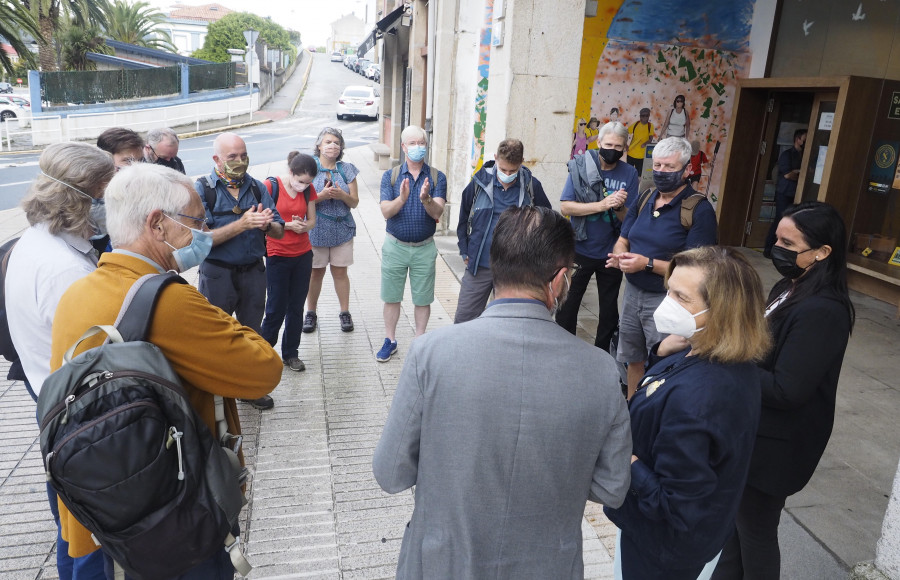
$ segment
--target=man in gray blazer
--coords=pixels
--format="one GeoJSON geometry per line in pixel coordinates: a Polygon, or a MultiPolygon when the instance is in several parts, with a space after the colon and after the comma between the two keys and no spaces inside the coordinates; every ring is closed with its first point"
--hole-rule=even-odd
{"type": "Polygon", "coordinates": [[[414,512],[404,534],[396,578],[583,579],[581,520],[587,499],[615,507],[622,504],[630,483],[631,438],[629,417],[613,359],[606,352],[576,338],[554,323],[553,314],[567,291],[574,258],[574,236],[568,221],[551,209],[527,206],[505,210],[498,223],[490,251],[496,298],[477,320],[440,329],[417,338],[408,353],[386,424],[373,458],[373,472],[382,489],[394,494],[416,485],[414,512]]]}

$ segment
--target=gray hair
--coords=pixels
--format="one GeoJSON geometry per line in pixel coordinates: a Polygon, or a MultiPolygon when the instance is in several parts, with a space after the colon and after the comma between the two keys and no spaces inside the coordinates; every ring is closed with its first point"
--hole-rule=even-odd
{"type": "Polygon", "coordinates": [[[675,154],[679,155],[679,161],[682,166],[688,163],[692,154],[692,148],[689,141],[681,137],[668,137],[660,141],[653,149],[652,156],[653,160],[672,156],[675,154]]]}
{"type": "Polygon", "coordinates": [[[153,146],[165,141],[177,144],[179,143],[179,138],[173,129],[167,127],[151,129],[147,134],[146,143],[149,145],[153,146]]]}
{"type": "Polygon", "coordinates": [[[425,131],[421,128],[414,125],[410,125],[402,130],[401,135],[401,143],[406,143],[407,140],[411,138],[421,138],[427,140],[427,136],[425,131]]]}
{"type": "Polygon", "coordinates": [[[341,131],[338,129],[327,127],[321,131],[316,140],[313,150],[313,155],[316,157],[321,157],[320,148],[326,135],[331,135],[337,138],[339,142],[341,151],[337,158],[338,162],[342,159],[345,147],[345,142],[341,131]]]}
{"type": "Polygon", "coordinates": [[[93,198],[102,198],[104,189],[115,173],[115,166],[110,154],[92,145],[84,143],[66,142],[53,144],[46,148],[39,159],[39,166],[42,172],[32,182],[21,204],[30,225],[42,223],[47,224],[49,233],[56,235],[67,233],[86,238],[93,234],[93,229],[89,222],[90,200],[79,191],[93,198]]]}
{"type": "Polygon", "coordinates": [[[620,122],[615,121],[604,124],[599,130],[597,137],[597,144],[608,134],[612,134],[623,139],[623,142],[627,144],[628,134],[629,134],[627,128],[620,122]]]}
{"type": "Polygon", "coordinates": [[[140,163],[124,169],[117,173],[107,187],[106,198],[107,218],[107,228],[113,247],[128,246],[136,242],[143,234],[147,218],[155,209],[171,214],[182,213],[191,202],[191,195],[197,195],[189,178],[179,172],[160,165],[140,163]]]}

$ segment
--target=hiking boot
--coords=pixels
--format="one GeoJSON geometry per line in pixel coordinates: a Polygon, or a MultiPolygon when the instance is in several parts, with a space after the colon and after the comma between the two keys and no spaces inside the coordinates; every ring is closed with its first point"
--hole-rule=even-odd
{"type": "Polygon", "coordinates": [[[342,312],[339,314],[341,329],[344,332],[349,332],[354,330],[352,318],[349,312],[342,312]]]}
{"type": "Polygon", "coordinates": [[[300,359],[296,357],[293,357],[288,359],[284,359],[283,362],[286,365],[293,371],[297,372],[304,371],[306,368],[304,362],[300,359]]]}
{"type": "Polygon", "coordinates": [[[386,362],[390,360],[392,356],[396,353],[398,349],[398,345],[396,341],[392,341],[386,337],[383,345],[376,355],[376,360],[379,362],[386,362]]]}
{"type": "Polygon", "coordinates": [[[260,398],[252,400],[246,399],[241,399],[241,401],[249,404],[256,409],[261,410],[268,410],[274,408],[274,400],[268,394],[260,398]]]}
{"type": "Polygon", "coordinates": [[[316,330],[317,322],[317,316],[315,311],[308,311],[305,316],[302,328],[302,333],[310,333],[316,330]]]}

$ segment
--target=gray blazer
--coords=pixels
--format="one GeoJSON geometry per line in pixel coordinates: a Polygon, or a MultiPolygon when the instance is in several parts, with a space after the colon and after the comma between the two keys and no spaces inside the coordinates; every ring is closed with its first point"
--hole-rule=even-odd
{"type": "Polygon", "coordinates": [[[374,454],[373,471],[380,486],[390,494],[416,486],[414,512],[403,537],[397,579],[583,579],[581,520],[587,499],[615,507],[622,504],[630,483],[631,437],[629,415],[621,393],[614,361],[607,353],[569,334],[554,322],[545,306],[535,301],[501,301],[490,306],[477,320],[433,331],[416,339],[408,353],[384,430],[374,454]]]}

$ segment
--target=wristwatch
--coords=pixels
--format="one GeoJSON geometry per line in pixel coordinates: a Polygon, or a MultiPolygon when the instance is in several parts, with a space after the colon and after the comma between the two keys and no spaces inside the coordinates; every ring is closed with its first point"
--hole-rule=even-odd
{"type": "Polygon", "coordinates": [[[652,257],[648,259],[648,263],[646,264],[645,269],[648,272],[653,272],[654,259],[652,257]]]}

